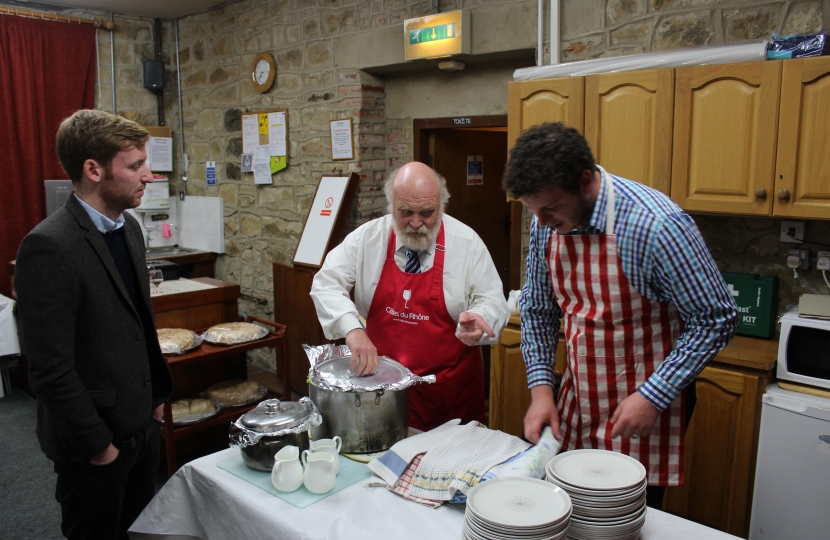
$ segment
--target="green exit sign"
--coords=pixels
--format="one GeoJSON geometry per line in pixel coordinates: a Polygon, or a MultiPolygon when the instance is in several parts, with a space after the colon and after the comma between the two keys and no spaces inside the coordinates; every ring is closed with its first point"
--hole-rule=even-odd
{"type": "Polygon", "coordinates": [[[409,41],[410,45],[448,39],[456,37],[456,32],[455,23],[450,23],[442,25],[410,30],[409,35],[409,41]]]}

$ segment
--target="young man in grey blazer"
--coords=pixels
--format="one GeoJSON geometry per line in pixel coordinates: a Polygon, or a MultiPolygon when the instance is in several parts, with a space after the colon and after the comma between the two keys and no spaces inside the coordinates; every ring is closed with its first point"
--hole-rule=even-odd
{"type": "Polygon", "coordinates": [[[65,205],[41,223],[25,237],[18,252],[15,279],[22,333],[28,350],[31,383],[38,399],[37,435],[43,452],[54,462],[57,477],[56,498],[61,505],[63,534],[70,539],[103,539],[126,538],[127,529],[154,495],[154,477],[158,467],[160,428],[163,404],[172,394],[172,378],[158,343],[150,295],[142,232],[136,220],[123,211],[138,206],[147,184],[154,182],[146,161],[145,145],[150,134],[135,122],[99,110],[81,110],[62,122],[57,135],[57,154],[76,191],[65,205]]]}

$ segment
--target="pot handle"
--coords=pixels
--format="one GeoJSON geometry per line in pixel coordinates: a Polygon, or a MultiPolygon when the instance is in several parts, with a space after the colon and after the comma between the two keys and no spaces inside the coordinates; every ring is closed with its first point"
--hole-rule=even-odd
{"type": "Polygon", "coordinates": [[[342,440],[339,436],[335,436],[331,439],[335,441],[336,445],[337,452],[339,455],[342,445],[342,440]]]}
{"type": "Polygon", "coordinates": [[[308,450],[304,450],[301,455],[301,461],[304,468],[307,467],[307,460],[308,456],[311,452],[308,450]]]}

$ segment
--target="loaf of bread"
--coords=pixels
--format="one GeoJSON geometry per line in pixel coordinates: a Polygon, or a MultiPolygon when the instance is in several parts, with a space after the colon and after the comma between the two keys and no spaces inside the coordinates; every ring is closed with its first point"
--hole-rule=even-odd
{"type": "Polygon", "coordinates": [[[232,322],[230,323],[224,323],[212,326],[204,333],[203,338],[211,343],[226,344],[234,344],[243,343],[256,340],[261,338],[268,334],[267,329],[251,323],[241,322],[232,322]]]}
{"type": "Polygon", "coordinates": [[[199,343],[199,336],[194,332],[190,330],[178,328],[162,328],[157,331],[160,346],[163,354],[180,354],[196,347],[199,343]]]}
{"type": "Polygon", "coordinates": [[[206,392],[208,396],[213,402],[228,406],[240,405],[249,403],[264,396],[265,393],[257,383],[252,381],[227,381],[212,386],[206,392]]]}

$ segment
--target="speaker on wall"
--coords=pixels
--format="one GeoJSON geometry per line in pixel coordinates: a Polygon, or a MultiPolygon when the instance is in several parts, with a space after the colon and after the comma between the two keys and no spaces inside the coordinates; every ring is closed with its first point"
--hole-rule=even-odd
{"type": "Polygon", "coordinates": [[[156,60],[148,60],[144,62],[144,87],[150,90],[161,90],[164,86],[164,66],[162,61],[156,60]]]}

